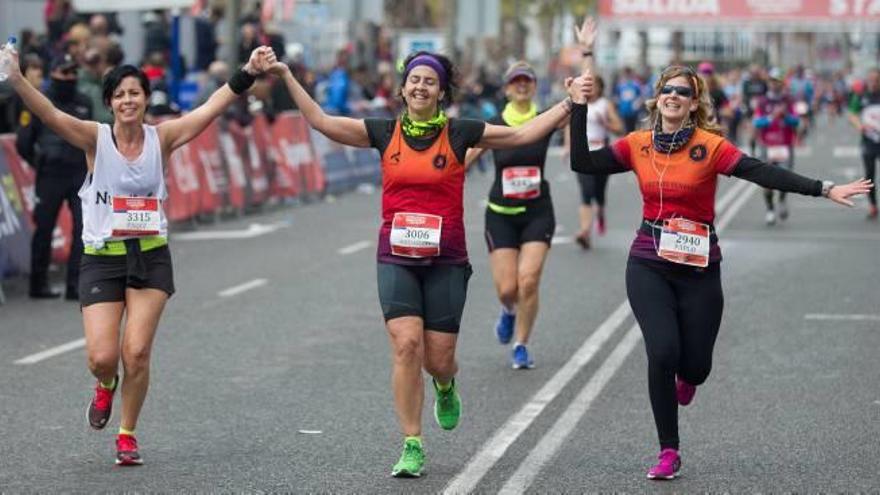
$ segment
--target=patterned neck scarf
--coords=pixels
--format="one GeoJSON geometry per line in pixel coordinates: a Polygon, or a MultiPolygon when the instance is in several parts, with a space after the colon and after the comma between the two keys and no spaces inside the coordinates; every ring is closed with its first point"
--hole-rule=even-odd
{"type": "Polygon", "coordinates": [[[524,124],[536,116],[537,116],[537,107],[534,102],[530,102],[530,106],[528,111],[524,113],[520,112],[511,102],[508,102],[503,110],[502,115],[503,120],[511,127],[517,127],[524,124]]]}
{"type": "Polygon", "coordinates": [[[448,118],[441,108],[438,114],[434,117],[426,121],[413,121],[405,110],[401,117],[401,128],[403,132],[407,137],[420,138],[436,134],[448,123],[448,118]]]}
{"type": "Polygon", "coordinates": [[[653,139],[653,145],[656,151],[667,154],[675,152],[683,148],[691,138],[695,130],[695,125],[690,118],[685,125],[680,130],[670,133],[663,133],[661,123],[659,120],[654,130],[653,139]]]}

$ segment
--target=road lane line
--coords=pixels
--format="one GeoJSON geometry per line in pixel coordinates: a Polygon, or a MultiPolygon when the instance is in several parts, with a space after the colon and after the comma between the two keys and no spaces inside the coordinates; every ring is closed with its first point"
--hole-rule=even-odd
{"type": "Polygon", "coordinates": [[[549,462],[607,384],[620,368],[642,337],[636,323],[629,330],[553,426],[542,438],[500,490],[498,494],[515,495],[524,493],[547,462],[549,462]]]}
{"type": "MultiPolygon", "coordinates": [[[[541,439],[536,447],[518,467],[502,488],[500,493],[511,494],[519,494],[525,492],[545,465],[553,458],[593,402],[623,363],[640,339],[639,327],[635,323],[602,365],[592,376],[547,433],[541,439]]],[[[735,185],[723,198],[723,204],[727,207],[716,223],[716,231],[724,230],[738,212],[758,188],[750,183],[745,182],[735,185]]]]}
{"type": "MultiPolygon", "coordinates": [[[[614,331],[631,313],[628,300],[624,300],[617,308],[597,329],[562,367],[531,399],[485,442],[479,451],[468,461],[463,470],[450,481],[444,489],[444,494],[471,493],[485,475],[503,456],[509,447],[530,425],[543,411],[546,407],[592,358],[614,331]]],[[[736,201],[738,211],[755,189],[747,190],[753,184],[743,181],[737,181],[716,203],[716,211],[723,210],[736,201]]],[[[730,220],[732,216],[719,222],[722,229],[730,220]]]]}
{"type": "Polygon", "coordinates": [[[624,301],[597,329],[547,383],[515,414],[508,419],[481,448],[468,463],[464,470],[455,477],[444,489],[444,494],[458,494],[472,492],[477,484],[495,463],[502,458],[508,448],[532,423],[578,373],[584,366],[588,364],[604,344],[631,313],[628,301],[624,301]]]}
{"type": "Polygon", "coordinates": [[[85,339],[82,338],[77,340],[64,344],[27,356],[16,361],[13,363],[19,365],[25,365],[34,364],[58,355],[62,354],[81,348],[85,346],[85,339]]]}
{"type": "Polygon", "coordinates": [[[349,255],[369,247],[372,245],[370,241],[360,241],[347,246],[346,246],[337,250],[338,254],[343,255],[349,255]]]}
{"type": "Polygon", "coordinates": [[[807,320],[830,321],[880,321],[880,315],[876,314],[805,314],[803,318],[807,320]]]}
{"type": "Polygon", "coordinates": [[[232,287],[219,292],[218,291],[218,296],[223,297],[231,297],[256,288],[266,285],[269,281],[265,279],[259,278],[232,287]]]}

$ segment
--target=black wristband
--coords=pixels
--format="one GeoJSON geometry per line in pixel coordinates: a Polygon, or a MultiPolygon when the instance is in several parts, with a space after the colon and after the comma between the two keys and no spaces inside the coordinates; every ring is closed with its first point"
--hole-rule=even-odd
{"type": "Polygon", "coordinates": [[[582,54],[583,57],[592,57],[593,55],[593,51],[583,51],[582,54]]]}
{"type": "Polygon", "coordinates": [[[234,73],[227,83],[233,92],[238,95],[242,94],[250,88],[256,79],[256,77],[248,73],[244,69],[240,69],[234,73]]]}

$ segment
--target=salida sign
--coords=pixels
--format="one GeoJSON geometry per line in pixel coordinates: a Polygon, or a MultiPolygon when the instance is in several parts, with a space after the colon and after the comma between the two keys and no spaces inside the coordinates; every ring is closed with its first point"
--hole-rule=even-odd
{"type": "Polygon", "coordinates": [[[599,0],[599,15],[616,18],[667,18],[671,16],[683,16],[724,20],[845,20],[880,21],[880,0],[685,0],[599,0]]]}

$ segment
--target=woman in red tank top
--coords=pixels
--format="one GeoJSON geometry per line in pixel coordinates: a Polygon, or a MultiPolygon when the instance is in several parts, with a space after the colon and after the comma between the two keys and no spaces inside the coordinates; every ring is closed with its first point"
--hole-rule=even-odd
{"type": "Polygon", "coordinates": [[[358,119],[328,115],[305,91],[284,64],[276,64],[271,71],[282,77],[295,102],[310,125],[330,139],[351,146],[376,148],[381,153],[382,175],[382,222],[377,242],[377,275],[380,301],[392,350],[392,387],[397,415],[404,439],[403,453],[391,473],[397,477],[419,477],[424,463],[421,433],[421,414],[424,397],[423,369],[431,375],[435,393],[434,416],[441,428],[451,430],[457,426],[462,409],[455,379],[458,368],[455,356],[457,337],[471,269],[468,262],[463,217],[464,158],[468,148],[476,147],[494,149],[511,148],[535,142],[545,136],[569,115],[570,100],[563,101],[521,127],[490,125],[477,120],[447,118],[443,110],[456,88],[455,68],[446,57],[426,52],[418,52],[407,57],[399,95],[405,105],[403,113],[396,119],[358,119]]]}

